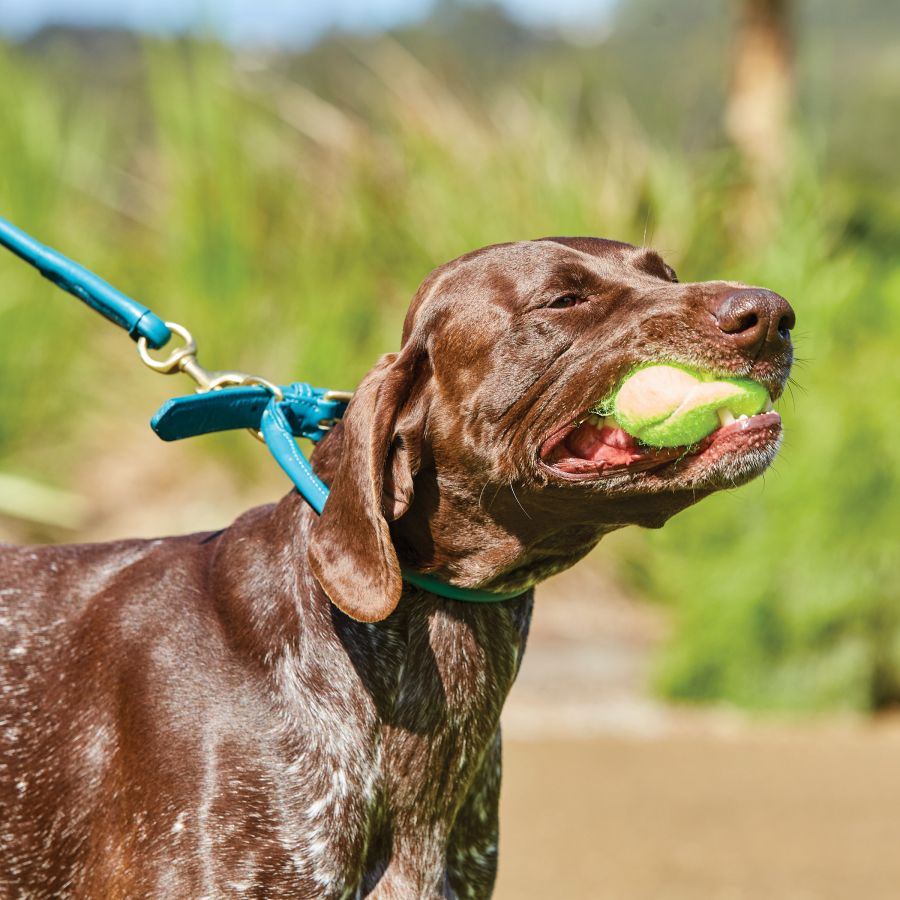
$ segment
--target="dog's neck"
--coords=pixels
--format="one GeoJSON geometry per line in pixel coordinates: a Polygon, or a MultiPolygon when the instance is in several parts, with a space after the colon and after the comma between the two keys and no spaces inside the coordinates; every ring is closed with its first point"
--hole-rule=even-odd
{"type": "MultiPolygon", "coordinates": [[[[629,524],[657,528],[696,499],[696,493],[687,492],[616,499],[556,485],[531,487],[506,481],[479,481],[477,474],[466,470],[464,466],[446,461],[439,467],[431,457],[415,475],[413,498],[408,512],[389,525],[400,563],[458,586],[499,591],[526,590],[549,577],[572,566],[588,554],[605,535],[629,524]]],[[[331,483],[342,451],[342,423],[338,423],[316,448],[312,460],[315,471],[326,483],[331,483]]]]}
{"type": "MultiPolygon", "coordinates": [[[[412,504],[404,516],[391,523],[391,533],[399,560],[404,565],[462,587],[475,587],[499,591],[524,590],[576,563],[597,544],[601,537],[621,526],[599,521],[594,513],[560,521],[558,496],[549,501],[556,509],[548,508],[548,496],[511,485],[481,484],[474,491],[475,477],[466,472],[437,468],[430,460],[416,475],[412,504]]],[[[316,448],[311,460],[317,475],[329,485],[335,472],[342,448],[342,423],[338,423],[316,448]]]]}
{"type": "MultiPolygon", "coordinates": [[[[495,591],[524,590],[580,561],[604,535],[624,524],[621,520],[606,521],[593,503],[590,509],[576,509],[580,504],[551,491],[536,492],[510,484],[478,483],[470,473],[445,467],[440,470],[430,461],[416,474],[413,501],[408,511],[391,525],[391,532],[401,564],[462,587],[477,587],[495,591]],[[558,514],[563,505],[568,512],[564,519],[558,514]]],[[[317,446],[312,458],[315,471],[327,484],[332,480],[342,448],[342,422],[317,446]]]]}
{"type": "Polygon", "coordinates": [[[458,585],[503,591],[528,588],[577,562],[612,528],[600,523],[562,524],[558,518],[548,516],[538,498],[510,485],[490,485],[476,494],[464,482],[452,477],[442,478],[431,472],[417,476],[415,497],[409,512],[393,524],[391,530],[401,561],[407,565],[458,585]]]}

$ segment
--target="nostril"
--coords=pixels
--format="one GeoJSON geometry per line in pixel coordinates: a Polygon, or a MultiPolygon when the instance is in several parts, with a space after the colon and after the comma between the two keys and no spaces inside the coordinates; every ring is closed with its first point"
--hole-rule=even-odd
{"type": "Polygon", "coordinates": [[[758,329],[760,325],[760,313],[754,305],[745,303],[726,302],[716,313],[716,318],[719,328],[726,334],[738,336],[758,329]]]}
{"type": "Polygon", "coordinates": [[[778,323],[778,333],[785,339],[789,338],[790,332],[793,328],[795,324],[795,316],[792,310],[781,317],[778,323]]]}
{"type": "Polygon", "coordinates": [[[758,315],[752,311],[742,316],[739,320],[735,332],[747,331],[757,326],[759,319],[758,315]]]}
{"type": "Polygon", "coordinates": [[[789,332],[794,326],[794,313],[787,301],[776,293],[760,288],[741,288],[733,291],[723,298],[717,298],[712,311],[720,330],[731,338],[735,345],[748,352],[756,352],[763,344],[772,344],[789,341],[789,332]]]}

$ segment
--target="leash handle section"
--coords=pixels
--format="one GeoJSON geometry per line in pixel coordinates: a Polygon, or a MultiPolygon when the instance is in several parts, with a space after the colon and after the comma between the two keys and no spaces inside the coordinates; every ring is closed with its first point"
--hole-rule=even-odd
{"type": "Polygon", "coordinates": [[[317,388],[305,383],[295,383],[283,387],[253,384],[208,391],[189,396],[173,398],[166,402],[151,420],[152,430],[164,440],[171,441],[206,433],[244,428],[259,434],[271,454],[315,511],[321,515],[330,490],[314,472],[308,460],[298,447],[295,438],[302,437],[316,443],[344,413],[349,401],[349,394],[317,388]]]}
{"type": "Polygon", "coordinates": [[[133,339],[143,338],[155,350],[169,342],[171,332],[165,322],[146,307],[121,292],[87,269],[56,251],[45,246],[0,216],[0,244],[36,269],[47,279],[85,303],[113,323],[126,330],[133,339]]]}
{"type": "Polygon", "coordinates": [[[285,415],[284,402],[272,397],[262,413],[260,430],[266,445],[273,457],[317,514],[322,514],[329,492],[328,487],[314,472],[308,459],[298,448],[293,431],[285,415]]]}

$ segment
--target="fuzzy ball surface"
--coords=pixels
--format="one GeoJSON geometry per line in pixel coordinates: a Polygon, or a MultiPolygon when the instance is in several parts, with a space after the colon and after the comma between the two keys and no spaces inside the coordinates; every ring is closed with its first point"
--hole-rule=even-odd
{"type": "Polygon", "coordinates": [[[612,412],[619,426],[644,443],[657,448],[687,446],[697,443],[721,426],[720,411],[728,410],[734,418],[755,415],[763,411],[769,401],[769,394],[764,386],[750,379],[721,378],[696,370],[670,364],[654,364],[638,368],[622,382],[612,401],[612,412]]]}

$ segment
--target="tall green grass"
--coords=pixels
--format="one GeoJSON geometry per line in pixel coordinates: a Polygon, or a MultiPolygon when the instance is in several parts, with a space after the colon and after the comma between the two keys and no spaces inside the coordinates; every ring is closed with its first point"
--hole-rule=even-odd
{"type": "MultiPolygon", "coordinates": [[[[436,78],[402,47],[388,40],[358,46],[346,104],[327,102],[273,64],[240,58],[212,44],[144,44],[137,84],[85,82],[64,65],[48,67],[10,47],[0,50],[0,209],[4,215],[88,265],[162,314],[193,329],[208,367],[240,367],[280,381],[298,378],[336,387],[352,387],[380,353],[396,348],[407,299],[432,266],[489,242],[565,233],[612,236],[661,248],[686,281],[720,276],[766,284],[792,299],[799,316],[797,386],[781,405],[788,439],[774,471],[754,486],[707,500],[657,533],[646,534],[621,564],[637,588],[677,609],[679,627],[659,666],[659,690],[685,700],[725,700],[756,708],[868,708],[900,698],[900,566],[896,546],[900,520],[897,342],[900,338],[900,264],[844,237],[842,220],[810,158],[800,157],[769,239],[753,250],[733,237],[740,174],[724,150],[691,155],[657,144],[613,95],[585,111],[576,73],[551,66],[537,88],[503,82],[480,101],[436,78]]],[[[45,476],[68,488],[70,466],[86,445],[86,429],[98,416],[142,418],[176,387],[139,370],[129,340],[10,258],[0,258],[0,460],[6,473],[45,476]]],[[[261,458],[250,442],[224,440],[201,444],[198,452],[226,453],[245,471],[261,458]]]]}

